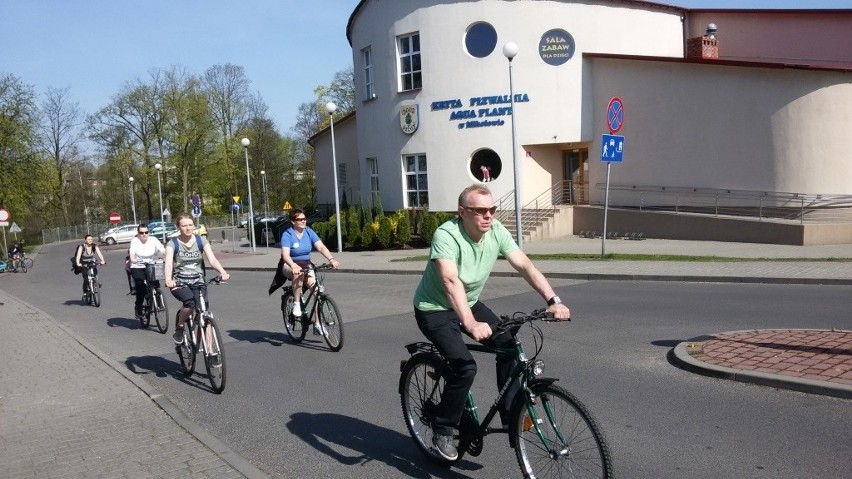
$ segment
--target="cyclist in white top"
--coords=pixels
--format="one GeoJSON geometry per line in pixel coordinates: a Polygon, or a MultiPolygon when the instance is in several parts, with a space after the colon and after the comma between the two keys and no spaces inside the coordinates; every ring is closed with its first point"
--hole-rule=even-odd
{"type": "Polygon", "coordinates": [[[149,229],[147,223],[141,223],[137,228],[137,236],[132,239],[129,249],[129,253],[131,265],[131,273],[135,281],[135,315],[138,320],[142,314],[142,306],[145,298],[148,292],[146,285],[146,263],[152,263],[156,257],[163,257],[165,253],[165,249],[162,243],[155,237],[149,236],[149,229]]]}

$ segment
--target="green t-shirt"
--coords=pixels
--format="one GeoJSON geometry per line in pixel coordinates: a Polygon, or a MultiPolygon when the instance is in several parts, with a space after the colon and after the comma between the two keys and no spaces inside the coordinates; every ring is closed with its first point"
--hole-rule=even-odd
{"type": "Polygon", "coordinates": [[[442,259],[453,261],[457,266],[459,278],[464,286],[469,305],[473,305],[478,299],[499,255],[506,256],[518,248],[511,235],[499,221],[494,220],[490,230],[486,232],[479,243],[473,242],[463,229],[460,218],[456,217],[440,226],[434,233],[428,262],[414,297],[413,306],[422,311],[445,311],[451,309],[445,289],[438,272],[435,260],[442,259]]]}

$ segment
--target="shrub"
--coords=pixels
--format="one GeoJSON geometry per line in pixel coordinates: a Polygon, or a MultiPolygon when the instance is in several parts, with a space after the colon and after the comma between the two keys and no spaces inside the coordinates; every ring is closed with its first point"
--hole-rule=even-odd
{"type": "Polygon", "coordinates": [[[372,247],[375,240],[376,233],[376,229],[371,221],[370,223],[365,223],[362,229],[361,236],[361,242],[363,246],[368,248],[372,247]]]}
{"type": "Polygon", "coordinates": [[[351,205],[347,211],[345,225],[342,225],[346,232],[347,241],[356,246],[360,244],[361,227],[359,210],[359,206],[351,205]]]}
{"type": "Polygon", "coordinates": [[[396,235],[397,241],[404,245],[410,242],[412,237],[411,224],[409,220],[408,214],[406,210],[402,210],[398,212],[398,218],[396,230],[396,235]]]}
{"type": "Polygon", "coordinates": [[[377,240],[379,244],[382,248],[386,248],[391,245],[393,234],[393,227],[392,229],[390,218],[383,216],[379,219],[379,227],[377,235],[377,240]]]}
{"type": "Polygon", "coordinates": [[[420,231],[420,236],[422,240],[431,245],[433,235],[435,231],[439,225],[437,216],[433,214],[425,214],[422,219],[420,231]]]}
{"type": "Polygon", "coordinates": [[[381,202],[381,198],[378,194],[374,194],[372,200],[372,204],[371,211],[373,219],[377,219],[384,214],[383,207],[381,202]]]}

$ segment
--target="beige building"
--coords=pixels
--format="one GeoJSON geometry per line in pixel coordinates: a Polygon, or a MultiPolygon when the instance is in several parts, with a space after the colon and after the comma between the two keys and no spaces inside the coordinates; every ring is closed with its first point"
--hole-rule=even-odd
{"type": "MultiPolygon", "coordinates": [[[[602,157],[617,148],[622,161],[610,165],[610,203],[616,206],[634,209],[692,204],[695,211],[721,205],[723,211],[759,206],[761,215],[775,207],[780,211],[806,206],[852,204],[852,47],[852,20],[852,10],[692,10],[645,1],[394,1],[362,0],[352,13],[346,32],[352,46],[358,113],[334,126],[340,190],[351,202],[367,204],[377,192],[386,210],[427,206],[433,210],[455,210],[457,192],[473,182],[486,181],[504,208],[513,202],[517,170],[521,204],[528,208],[541,197],[576,205],[602,205],[608,168],[602,157]],[[612,132],[623,138],[622,149],[601,139],[612,132]],[[508,42],[518,46],[511,63],[503,51],[508,42]]],[[[334,203],[331,140],[328,129],[315,137],[319,202],[334,203]]],[[[567,232],[579,232],[584,215],[576,215],[567,232]]],[[[844,241],[844,233],[830,241],[844,241]]]]}

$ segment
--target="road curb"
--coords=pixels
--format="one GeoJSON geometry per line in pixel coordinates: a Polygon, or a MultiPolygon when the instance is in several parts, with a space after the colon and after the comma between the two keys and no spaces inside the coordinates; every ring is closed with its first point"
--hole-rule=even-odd
{"type": "Polygon", "coordinates": [[[671,357],[676,365],[687,371],[714,378],[725,379],[746,383],[813,394],[816,394],[852,400],[852,386],[823,381],[799,378],[761,372],[735,369],[703,362],[694,358],[689,353],[689,347],[690,343],[701,341],[709,337],[701,336],[680,343],[673,348],[671,357]]]}
{"type": "Polygon", "coordinates": [[[10,297],[29,308],[37,312],[64,332],[76,342],[130,382],[144,393],[159,407],[181,427],[212,451],[225,462],[247,478],[254,479],[269,479],[270,477],[231,448],[188,417],[173,403],[155,388],[123,367],[116,361],[77,334],[72,330],[59,322],[49,314],[11,294],[4,292],[10,297]]]}
{"type": "MultiPolygon", "coordinates": [[[[669,282],[716,283],[755,284],[806,285],[846,286],[852,284],[852,279],[834,278],[808,278],[743,276],[739,277],[721,276],[656,275],[651,275],[592,273],[557,273],[549,272],[544,274],[546,278],[591,281],[646,281],[669,282]]],[[[362,269],[340,268],[329,272],[360,274],[409,275],[422,275],[422,269],[408,270],[380,269],[362,269]]],[[[274,274],[276,267],[266,267],[227,266],[227,271],[269,272],[274,274]]],[[[518,272],[503,272],[493,271],[491,277],[522,277],[518,272]]]]}

